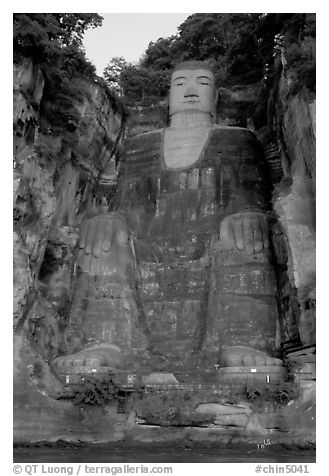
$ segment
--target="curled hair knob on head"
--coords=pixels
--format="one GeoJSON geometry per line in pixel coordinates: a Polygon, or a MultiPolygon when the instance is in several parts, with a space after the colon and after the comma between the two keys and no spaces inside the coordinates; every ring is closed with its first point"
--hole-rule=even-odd
{"type": "Polygon", "coordinates": [[[216,69],[214,65],[207,61],[189,60],[180,63],[176,64],[173,70],[173,72],[180,70],[188,69],[193,70],[198,69],[202,69],[209,70],[214,76],[216,72],[216,69]]]}

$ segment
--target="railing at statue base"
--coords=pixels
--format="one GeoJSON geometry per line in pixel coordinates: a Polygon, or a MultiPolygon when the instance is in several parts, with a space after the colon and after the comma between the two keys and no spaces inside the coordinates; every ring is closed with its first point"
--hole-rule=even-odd
{"type": "Polygon", "coordinates": [[[163,372],[150,373],[142,372],[133,372],[117,370],[109,367],[90,368],[86,366],[82,366],[74,369],[74,372],[67,372],[57,373],[57,378],[66,386],[70,386],[80,385],[87,381],[92,381],[99,382],[113,379],[122,390],[134,392],[137,389],[143,388],[146,392],[149,389],[159,389],[171,391],[176,390],[183,390],[191,388],[199,388],[216,389],[228,386],[239,387],[245,383],[256,382],[271,385],[276,385],[281,383],[285,380],[286,374],[286,370],[283,366],[233,367],[224,367],[214,370],[200,370],[186,372],[174,371],[173,373],[163,372]]]}

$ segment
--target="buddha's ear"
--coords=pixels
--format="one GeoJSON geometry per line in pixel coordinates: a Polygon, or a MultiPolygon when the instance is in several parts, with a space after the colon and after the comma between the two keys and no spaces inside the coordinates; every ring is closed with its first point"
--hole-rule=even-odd
{"type": "Polygon", "coordinates": [[[216,109],[217,102],[219,97],[219,92],[216,88],[215,92],[214,103],[214,108],[216,109]]]}
{"type": "Polygon", "coordinates": [[[217,103],[219,95],[218,89],[217,91],[216,89],[211,113],[213,123],[214,121],[215,123],[216,117],[217,103]]]}
{"type": "Polygon", "coordinates": [[[169,125],[170,119],[169,102],[169,94],[164,98],[163,103],[163,105],[165,109],[165,124],[168,125],[169,125]]]}

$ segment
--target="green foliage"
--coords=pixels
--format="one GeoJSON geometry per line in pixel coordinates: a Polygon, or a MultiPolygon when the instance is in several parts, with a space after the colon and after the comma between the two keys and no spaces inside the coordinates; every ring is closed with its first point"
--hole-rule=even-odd
{"type": "Polygon", "coordinates": [[[85,13],[26,13],[22,14],[18,13],[13,15],[14,29],[14,55],[26,57],[31,57],[35,63],[47,62],[50,63],[60,57],[63,49],[68,46],[81,48],[83,35],[88,28],[94,28],[102,25],[102,17],[97,14],[85,13]]]}
{"type": "Polygon", "coordinates": [[[201,415],[195,411],[196,407],[202,403],[214,403],[235,405],[244,401],[250,401],[255,409],[259,410],[268,403],[277,404],[286,404],[291,400],[299,397],[300,391],[298,386],[290,382],[286,382],[276,385],[269,385],[259,382],[247,382],[240,387],[223,387],[217,390],[205,388],[194,388],[187,390],[182,390],[163,392],[156,392],[147,394],[137,403],[136,408],[137,415],[145,420],[149,423],[163,425],[162,426],[192,424],[196,425],[202,422],[213,420],[211,415],[201,415]]]}
{"type": "Polygon", "coordinates": [[[54,131],[58,130],[72,132],[77,126],[79,115],[73,104],[80,102],[88,95],[86,80],[96,80],[95,68],[86,58],[82,45],[82,39],[86,29],[101,26],[102,18],[98,14],[52,13],[30,13],[28,14],[14,14],[14,61],[19,62],[25,58],[31,58],[34,64],[39,66],[45,78],[45,87],[40,109],[44,128],[54,131]]]}
{"type": "Polygon", "coordinates": [[[305,42],[300,45],[294,43],[287,47],[286,52],[286,58],[289,65],[290,75],[294,80],[294,85],[290,93],[295,94],[301,90],[304,87],[311,91],[315,90],[316,79],[315,60],[315,56],[313,53],[314,49],[311,42],[305,42]]]}
{"type": "Polygon", "coordinates": [[[154,391],[143,396],[137,406],[137,410],[140,414],[147,415],[165,415],[171,408],[176,408],[178,413],[193,410],[200,403],[218,403],[229,402],[233,404],[237,403],[237,389],[223,388],[216,390],[203,387],[204,388],[193,388],[186,390],[173,390],[166,392],[162,392],[154,391]]]}
{"type": "MultiPolygon", "coordinates": [[[[160,39],[149,43],[144,55],[138,64],[124,63],[121,59],[119,75],[115,74],[114,79],[120,88],[120,93],[129,107],[136,105],[146,109],[162,100],[167,94],[171,72],[174,65],[186,59],[207,60],[216,65],[216,86],[230,88],[256,86],[256,101],[247,104],[254,112],[254,120],[258,127],[262,127],[267,121],[267,104],[271,88],[277,79],[273,62],[281,49],[275,49],[278,35],[282,37],[288,63],[287,68],[295,74],[294,87],[290,93],[294,94],[304,87],[311,91],[315,90],[315,47],[311,40],[315,39],[315,14],[275,13],[266,14],[258,13],[197,13],[188,16],[178,29],[178,35],[160,39]]],[[[116,65],[116,57],[110,61],[107,71],[111,72],[116,65]]],[[[242,109],[246,115],[246,104],[241,104],[237,113],[240,117],[242,109]]]]}
{"type": "Polygon", "coordinates": [[[143,57],[140,62],[140,65],[145,68],[151,68],[155,70],[171,70],[174,64],[175,56],[176,55],[172,52],[177,49],[177,36],[173,36],[166,38],[160,38],[154,42],[150,42],[143,57]]]}
{"type": "Polygon", "coordinates": [[[249,382],[245,384],[244,389],[247,399],[252,400],[252,401],[260,397],[264,397],[264,395],[267,391],[267,389],[264,385],[257,382],[249,382]]]}
{"type": "Polygon", "coordinates": [[[285,18],[280,32],[282,37],[282,50],[287,63],[286,68],[286,73],[290,80],[289,95],[296,95],[300,90],[304,89],[311,93],[315,93],[316,83],[316,58],[315,51],[316,23],[316,14],[285,14],[289,18],[285,18]]]}
{"type": "Polygon", "coordinates": [[[262,400],[263,401],[273,402],[281,404],[287,404],[290,400],[298,398],[300,394],[299,387],[294,383],[289,381],[280,383],[280,384],[274,386],[270,386],[264,383],[258,382],[247,382],[244,386],[243,391],[247,399],[254,402],[262,400]]]}
{"type": "Polygon", "coordinates": [[[179,34],[179,48],[175,48],[180,52],[180,60],[193,59],[206,60],[212,58],[216,60],[218,56],[224,54],[225,48],[225,32],[223,26],[223,18],[227,16],[227,14],[212,13],[197,13],[189,16],[178,28],[179,34]]]}
{"type": "Polygon", "coordinates": [[[134,107],[139,105],[148,106],[159,103],[168,93],[171,70],[157,70],[139,65],[124,62],[122,58],[112,58],[104,71],[104,76],[109,87],[119,94],[124,99],[124,103],[130,107],[134,107]]]}
{"type": "Polygon", "coordinates": [[[127,66],[126,60],[122,57],[113,57],[105,68],[103,74],[104,77],[109,87],[120,95],[124,94],[121,82],[121,74],[127,66]]]}
{"type": "Polygon", "coordinates": [[[294,382],[295,380],[295,376],[297,371],[301,369],[301,363],[295,360],[285,357],[283,360],[283,365],[286,369],[287,373],[287,381],[290,382],[294,382]]]}
{"type": "Polygon", "coordinates": [[[288,403],[290,401],[299,397],[300,396],[300,392],[299,387],[291,382],[283,382],[280,386],[279,384],[275,390],[274,388],[273,396],[275,401],[282,404],[288,403]]]}
{"type": "Polygon", "coordinates": [[[119,388],[115,381],[111,378],[101,381],[94,380],[92,378],[88,379],[85,379],[85,381],[79,385],[75,387],[72,399],[74,404],[79,405],[83,404],[92,405],[102,405],[114,399],[117,399],[119,388]]]}

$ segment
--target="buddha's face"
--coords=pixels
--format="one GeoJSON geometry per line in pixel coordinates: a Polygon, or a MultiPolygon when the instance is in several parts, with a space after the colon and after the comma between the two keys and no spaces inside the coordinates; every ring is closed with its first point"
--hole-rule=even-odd
{"type": "Polygon", "coordinates": [[[213,73],[207,69],[183,69],[175,71],[172,76],[171,81],[169,103],[169,112],[171,116],[179,112],[198,111],[210,114],[214,109],[217,98],[215,91],[215,79],[213,73]]]}

